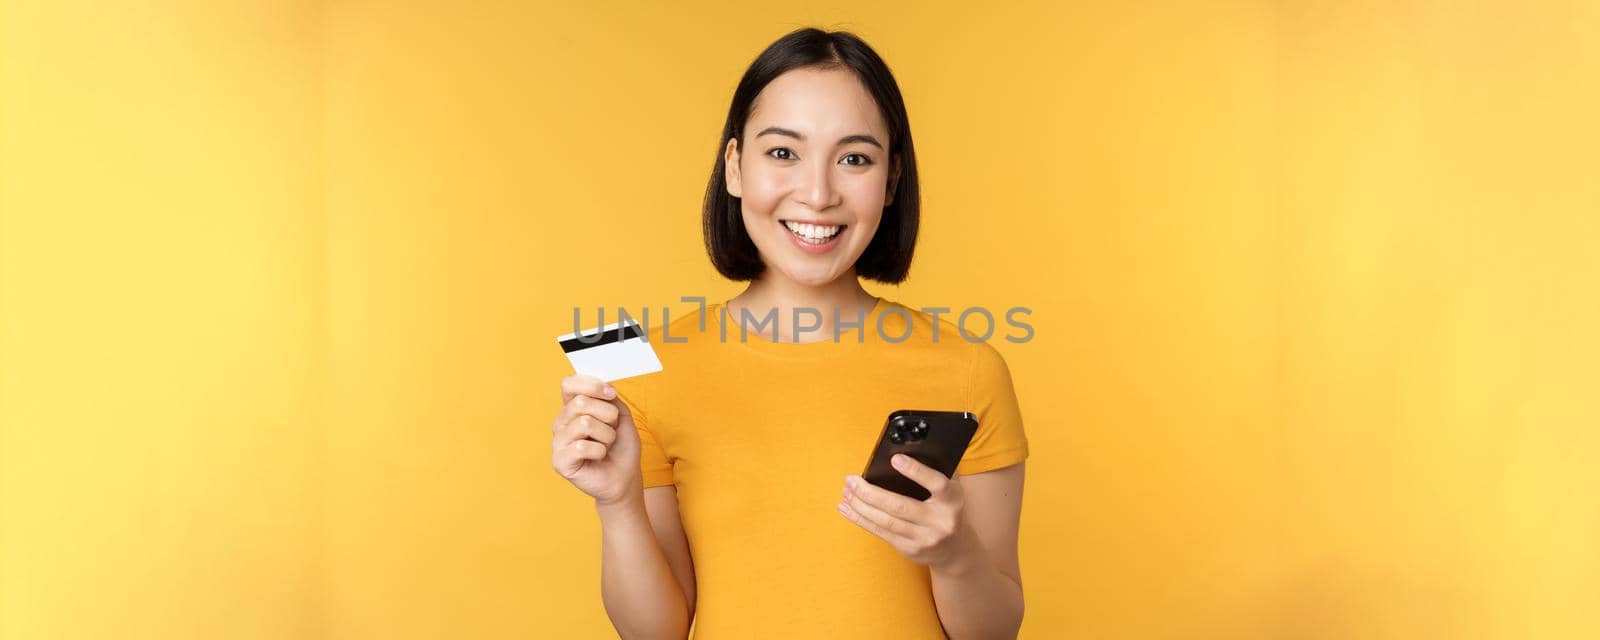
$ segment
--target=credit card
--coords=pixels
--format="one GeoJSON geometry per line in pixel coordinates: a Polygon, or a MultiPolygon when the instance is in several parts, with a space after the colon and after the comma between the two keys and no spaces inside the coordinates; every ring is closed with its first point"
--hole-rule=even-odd
{"type": "Polygon", "coordinates": [[[606,382],[661,371],[663,367],[653,349],[641,331],[637,322],[629,320],[608,324],[596,329],[562,335],[557,339],[576,373],[591,376],[606,382]]]}

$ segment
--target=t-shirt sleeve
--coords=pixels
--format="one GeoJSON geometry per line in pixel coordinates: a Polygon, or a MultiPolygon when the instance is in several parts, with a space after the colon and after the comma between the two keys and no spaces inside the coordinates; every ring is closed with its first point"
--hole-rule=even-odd
{"type": "Polygon", "coordinates": [[[1014,389],[1009,369],[1002,355],[991,345],[986,342],[973,343],[973,359],[968,389],[967,404],[978,417],[979,426],[956,470],[958,474],[969,475],[998,469],[1022,462],[1028,456],[1028,444],[1024,431],[1019,404],[1014,389]]]}
{"type": "Polygon", "coordinates": [[[643,413],[637,403],[629,398],[620,387],[614,384],[618,389],[618,396],[630,411],[640,442],[640,463],[643,487],[661,486],[674,484],[672,464],[656,436],[650,427],[648,416],[643,413]]]}

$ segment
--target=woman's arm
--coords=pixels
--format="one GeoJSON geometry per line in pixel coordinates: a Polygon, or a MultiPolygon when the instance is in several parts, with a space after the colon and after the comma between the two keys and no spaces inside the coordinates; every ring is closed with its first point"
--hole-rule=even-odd
{"type": "Polygon", "coordinates": [[[695,583],[692,563],[678,513],[675,487],[649,487],[615,503],[595,503],[602,525],[602,599],[608,615],[621,638],[628,640],[639,638],[686,638],[693,618],[695,595],[695,583]]]}
{"type": "Polygon", "coordinates": [[[949,638],[1015,638],[1023,617],[1024,603],[1017,546],[1025,462],[1001,469],[960,478],[965,495],[966,521],[969,526],[967,541],[947,564],[930,566],[937,610],[949,638]]]}
{"type": "Polygon", "coordinates": [[[552,426],[552,467],[586,494],[593,497],[602,527],[602,600],[611,622],[622,638],[686,638],[694,613],[695,591],[692,563],[678,512],[674,486],[643,488],[641,460],[642,444],[630,407],[611,385],[591,376],[577,374],[561,380],[563,408],[552,426]]]}
{"type": "Polygon", "coordinates": [[[848,477],[840,512],[851,521],[888,542],[908,558],[930,568],[937,611],[946,634],[953,639],[978,638],[1015,638],[1020,626],[1024,611],[1017,547],[1024,468],[1025,462],[989,472],[951,478],[904,455],[895,455],[891,462],[897,470],[930,491],[930,497],[921,502],[867,483],[855,474],[848,477]]]}

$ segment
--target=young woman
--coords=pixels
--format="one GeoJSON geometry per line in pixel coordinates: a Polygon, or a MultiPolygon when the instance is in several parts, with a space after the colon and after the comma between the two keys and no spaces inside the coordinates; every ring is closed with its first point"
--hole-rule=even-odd
{"type": "Polygon", "coordinates": [[[752,63],[735,91],[705,201],[703,224],[710,260],[725,277],[750,283],[740,295],[649,331],[664,371],[607,384],[585,375],[562,380],[563,407],[553,424],[552,463],[557,472],[593,499],[602,524],[602,595],[606,612],[623,638],[684,638],[692,627],[696,638],[1014,638],[1024,613],[1017,542],[1027,443],[1007,366],[992,345],[967,339],[951,321],[867,293],[859,278],[899,284],[908,274],[919,222],[917,171],[905,106],[891,72],[873,50],[850,33],[803,29],[777,40],[752,63]],[[980,425],[953,478],[899,455],[895,467],[932,494],[920,502],[864,482],[859,477],[889,414],[898,409],[972,411],[980,425]]]}

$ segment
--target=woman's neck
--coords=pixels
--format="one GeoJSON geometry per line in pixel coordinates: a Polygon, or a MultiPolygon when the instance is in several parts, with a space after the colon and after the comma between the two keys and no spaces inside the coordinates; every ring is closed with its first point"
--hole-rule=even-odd
{"type": "Polygon", "coordinates": [[[803,312],[799,319],[807,328],[798,341],[803,343],[832,339],[835,315],[848,323],[869,314],[878,299],[864,289],[853,271],[826,285],[818,286],[804,285],[780,276],[774,276],[770,270],[753,281],[742,293],[727,301],[726,306],[733,321],[737,324],[745,310],[758,324],[776,309],[776,328],[767,325],[758,330],[750,324],[749,331],[772,341],[793,342],[796,308],[816,310],[816,314],[803,312]],[[819,329],[809,329],[810,325],[817,323],[817,313],[821,316],[819,329]]]}

